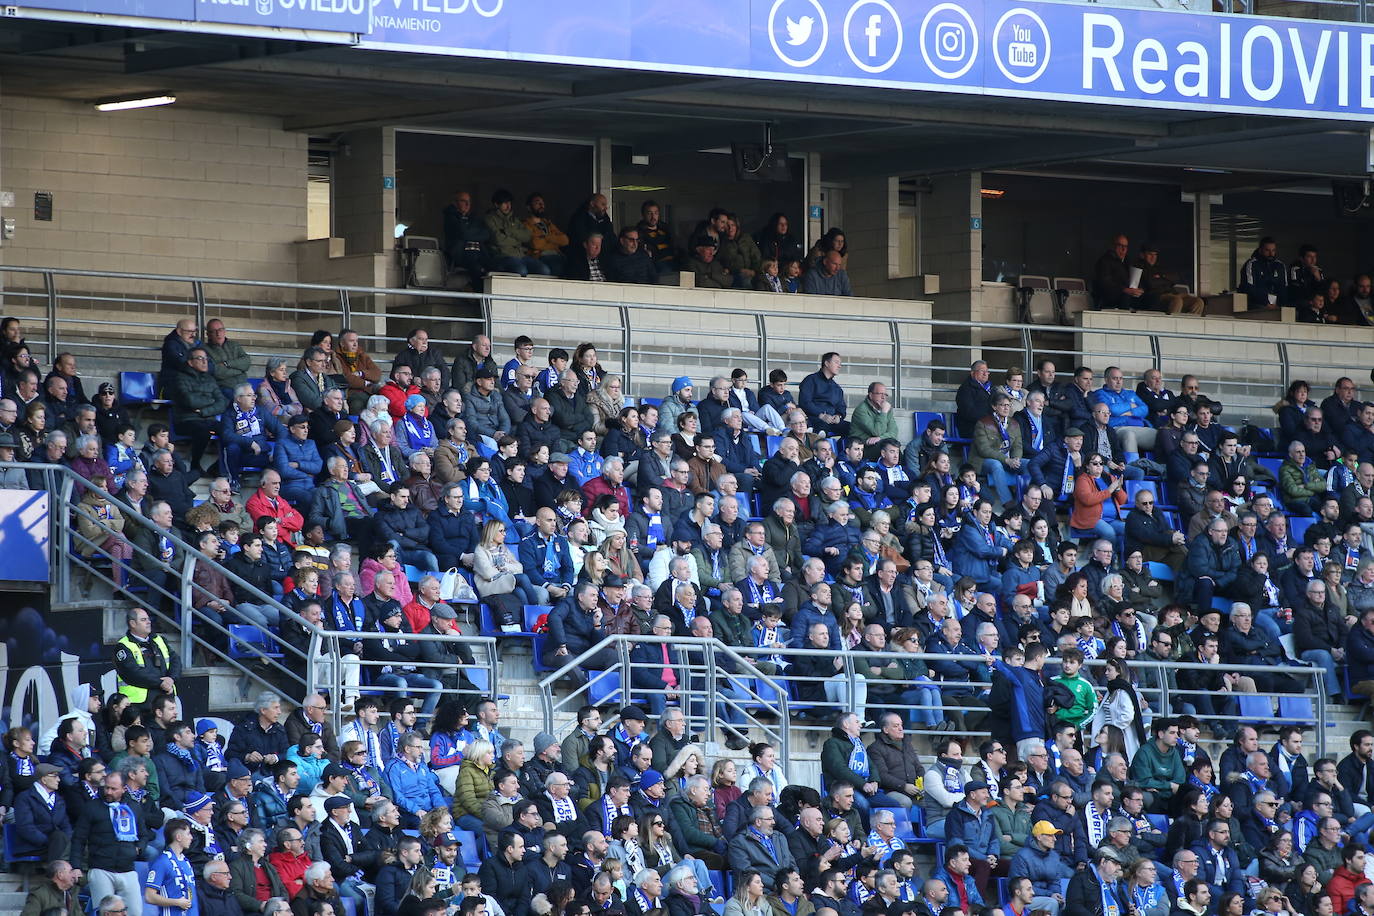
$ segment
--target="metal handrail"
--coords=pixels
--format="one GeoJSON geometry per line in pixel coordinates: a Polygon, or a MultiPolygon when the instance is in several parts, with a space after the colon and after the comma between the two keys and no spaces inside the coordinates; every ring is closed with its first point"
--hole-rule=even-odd
{"type": "MultiPolygon", "coordinates": [[[[1143,355],[1157,367],[1189,361],[1188,355],[1170,356],[1159,342],[1196,340],[1192,331],[1091,328],[929,318],[806,313],[801,311],[752,309],[744,299],[730,314],[754,322],[754,332],[739,340],[739,352],[722,350],[718,357],[693,357],[697,362],[757,363],[761,379],[767,364],[804,368],[810,359],[769,352],[789,344],[801,344],[808,353],[821,345],[845,346],[845,339],[769,332],[768,323],[780,320],[840,320],[855,327],[887,326],[877,335],[865,333],[850,342],[871,349],[875,341],[883,341],[881,358],[857,354],[849,362],[855,368],[872,370],[865,376],[848,372],[845,377],[857,398],[871,375],[889,378],[895,407],[924,410],[958,385],[971,346],[986,358],[1004,354],[1006,363],[1030,364],[1033,355],[1067,355],[1075,362],[1091,359],[1139,361],[1143,355]],[[1149,339],[1151,353],[1125,352],[1084,354],[1045,343],[1036,348],[1031,334],[1048,331],[1113,338],[1149,339]],[[997,341],[942,340],[935,331],[1006,331],[997,341]],[[930,351],[931,359],[908,364],[905,357],[912,346],[930,351]],[[959,352],[958,362],[941,363],[936,351],[959,352]],[[925,330],[918,340],[909,339],[903,330],[925,330]],[[914,373],[915,387],[907,383],[914,373]]],[[[335,312],[341,325],[364,318],[382,321],[402,316],[396,312],[364,310],[354,307],[349,297],[421,297],[431,300],[474,303],[480,309],[482,326],[491,334],[494,302],[596,308],[608,312],[609,323],[581,322],[579,327],[616,334],[615,343],[604,342],[603,352],[620,357],[627,384],[642,372],[643,357],[660,351],[636,347],[637,335],[666,333],[664,328],[638,326],[634,316],[660,313],[682,315],[682,306],[630,301],[610,302],[574,297],[470,293],[447,290],[360,286],[0,265],[0,276],[29,274],[43,277],[42,291],[7,291],[7,295],[44,301],[44,314],[23,317],[44,323],[44,335],[33,335],[34,344],[45,343],[50,356],[63,345],[58,328],[67,319],[59,313],[59,278],[84,277],[133,282],[187,284],[189,297],[178,302],[204,316],[214,287],[326,293],[331,306],[310,309],[324,321],[335,312]]],[[[1258,361],[1275,369],[1259,378],[1215,380],[1218,393],[1233,401],[1238,397],[1249,410],[1262,411],[1279,398],[1294,375],[1330,373],[1331,360],[1293,365],[1288,342],[1257,334],[1230,336],[1233,343],[1261,345],[1275,349],[1275,359],[1258,361]]],[[[1206,359],[1236,367],[1256,365],[1254,359],[1212,354],[1206,359]]],[[[1314,346],[1354,352],[1365,344],[1347,341],[1319,341],[1314,346]]],[[[280,304],[224,303],[221,308],[257,308],[284,311],[280,304]]],[[[363,330],[363,337],[386,344],[400,342],[401,338],[363,330]]],[[[639,385],[641,397],[661,394],[647,387],[660,376],[650,375],[639,385]]],[[[462,344],[468,341],[434,336],[435,345],[462,344]]],[[[290,336],[290,331],[264,329],[269,336],[290,336]]],[[[279,355],[252,351],[252,356],[279,355]]],[[[501,323],[519,325],[518,318],[501,323]]]]}
{"type": "MultiPolygon", "coordinates": [[[[330,696],[337,698],[343,696],[343,657],[346,653],[340,650],[339,643],[349,641],[366,642],[394,638],[394,634],[371,631],[332,630],[312,627],[310,648],[306,662],[306,684],[316,689],[327,688],[330,696]],[[327,641],[332,647],[329,666],[333,675],[328,684],[320,684],[318,671],[321,649],[327,641]]],[[[487,676],[486,695],[494,698],[499,695],[499,666],[497,662],[497,642],[494,637],[470,636],[460,634],[404,633],[405,640],[410,641],[466,645],[471,649],[480,648],[485,662],[476,664],[474,669],[486,671],[487,676]]],[[[442,672],[474,670],[463,666],[417,661],[412,664],[418,669],[442,672]]],[[[415,692],[407,688],[370,685],[366,688],[369,693],[379,692],[410,696],[415,692]]],[[[331,705],[334,729],[338,730],[342,724],[342,704],[337,702],[331,705]]],[[[357,663],[361,669],[385,665],[383,661],[367,658],[364,654],[357,663]]],[[[440,689],[441,696],[453,695],[457,692],[440,689]]],[[[480,657],[474,652],[474,661],[480,657]]]]}
{"type": "MultiPolygon", "coordinates": [[[[610,646],[616,650],[621,695],[628,697],[631,692],[646,696],[650,691],[632,687],[629,652],[635,644],[667,644],[680,654],[694,650],[702,653],[705,664],[694,667],[680,664],[676,666],[690,668],[703,674],[706,682],[704,689],[693,690],[686,684],[680,685],[678,692],[682,698],[712,706],[720,702],[750,717],[753,712],[731,697],[716,694],[715,678],[731,676],[719,673],[715,660],[716,652],[745,670],[734,677],[755,679],[775,692],[776,704],[771,710],[779,717],[776,726],[754,719],[753,725],[763,731],[779,749],[779,759],[785,773],[790,754],[789,703],[786,689],[777,680],[757,669],[751,660],[736,649],[713,638],[614,635],[576,656],[571,656],[562,666],[546,674],[539,682],[544,730],[555,734],[555,714],[567,707],[576,708],[595,681],[610,671],[589,673],[587,682],[557,700],[554,696],[554,686],[565,677],[578,673],[587,660],[610,646]]],[[[707,740],[714,740],[719,724],[712,710],[703,717],[707,740]]],[[[758,693],[752,691],[750,702],[770,706],[758,693]]]]}
{"type": "MultiPolygon", "coordinates": [[[[108,500],[122,513],[126,525],[140,526],[168,539],[182,552],[181,567],[175,568],[143,550],[128,536],[102,525],[109,534],[119,536],[130,545],[137,555],[177,583],[175,593],[166,590],[133,565],[128,568],[129,576],[140,580],[156,593],[177,601],[181,609],[180,618],[172,620],[155,606],[145,609],[164,624],[180,631],[178,650],[185,664],[189,665],[196,644],[216,654],[221,662],[237,669],[246,677],[257,676],[249,667],[226,655],[220,655],[219,649],[206,639],[204,634],[217,633],[227,640],[232,638],[227,628],[218,624],[193,606],[192,597],[197,587],[192,579],[195,563],[208,560],[174,530],[164,531],[116,495],[107,495],[108,500]]],[[[56,604],[71,604],[74,597],[71,567],[79,568],[88,575],[101,577],[116,592],[123,590],[102,568],[72,548],[74,540],[99,551],[101,545],[80,537],[74,525],[66,523],[79,502],[72,499],[76,483],[91,487],[92,483],[67,466],[32,462],[14,462],[4,466],[42,472],[49,485],[48,492],[57,496],[49,508],[54,550],[51,564],[53,597],[56,604]]],[[[254,603],[272,606],[283,619],[290,619],[308,627],[309,623],[279,601],[264,593],[223,566],[217,568],[229,583],[247,592],[254,603]]],[[[296,666],[283,664],[272,658],[262,657],[261,662],[277,673],[304,688],[306,681],[296,666]]],[[[279,642],[284,654],[297,656],[301,662],[306,661],[302,652],[288,643],[279,642]]],[[[125,591],[131,599],[138,601],[137,596],[125,591]]]]}
{"type": "MultiPolygon", "coordinates": [[[[591,682],[556,702],[551,687],[564,677],[580,670],[583,663],[613,644],[618,652],[617,670],[621,677],[621,689],[627,703],[631,694],[642,697],[653,691],[630,687],[629,651],[636,644],[665,643],[675,646],[710,642],[715,643],[738,663],[741,658],[755,659],[767,656],[823,656],[840,658],[851,697],[858,659],[871,659],[887,662],[915,659],[927,662],[951,660],[950,654],[850,649],[841,650],[785,647],[728,647],[715,640],[619,635],[604,640],[568,661],[540,681],[545,730],[554,733],[556,714],[576,708],[591,682]]],[[[1305,698],[1315,700],[1315,720],[1319,725],[1326,722],[1328,700],[1323,668],[1303,664],[1282,666],[1223,664],[1223,669],[1243,674],[1282,674],[1312,683],[1309,689],[1300,693],[1260,693],[1250,695],[1268,699],[1305,698]]],[[[758,673],[753,675],[773,691],[778,700],[772,711],[778,715],[778,733],[785,738],[792,729],[823,731],[830,729],[831,721],[813,722],[790,721],[787,684],[818,683],[825,679],[781,673],[770,677],[758,673]]],[[[1181,670],[1207,670],[1218,666],[1195,662],[1137,659],[1128,660],[1138,679],[1143,671],[1154,671],[1158,684],[1168,684],[1162,675],[1181,670]]],[[[1163,701],[1154,714],[1164,716],[1175,715],[1176,701],[1184,702],[1196,692],[1170,688],[1136,686],[1139,695],[1162,696],[1163,701]]],[[[904,687],[921,686],[940,688],[945,682],[934,680],[928,682],[903,679],[884,679],[884,685],[904,687]]],[[[1264,721],[1310,727],[1314,722],[1276,713],[1264,721]]],[[[837,713],[848,710],[844,703],[809,702],[805,705],[812,710],[818,707],[837,713]]],[[[904,713],[920,707],[884,699],[881,708],[904,713]]],[[[954,682],[954,686],[971,688],[975,693],[988,689],[992,682],[973,680],[966,682],[954,682]]],[[[1315,737],[1319,755],[1327,753],[1325,728],[1317,727],[1315,737]]],[[[944,710],[969,712],[977,709],[941,703],[944,710]]],[[[1241,725],[1241,715],[1213,717],[1241,725]]],[[[908,733],[936,735],[935,731],[907,728],[908,733]]],[[[969,653],[956,656],[966,660],[980,660],[980,655],[969,653]]],[[[1105,658],[1088,662],[1091,668],[1105,665],[1105,658]]],[[[605,672],[586,672],[589,678],[604,676],[605,672]]],[[[787,761],[787,752],[780,746],[780,760],[787,761]]],[[[757,693],[754,702],[768,703],[757,693]]],[[[1106,690],[1095,684],[1101,694],[1106,690]]]]}

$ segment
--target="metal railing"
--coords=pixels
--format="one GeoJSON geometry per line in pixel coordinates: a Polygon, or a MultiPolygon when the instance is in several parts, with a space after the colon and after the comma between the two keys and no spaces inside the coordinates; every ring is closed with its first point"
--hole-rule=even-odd
{"type": "MultiPolygon", "coordinates": [[[[328,688],[332,697],[343,696],[344,653],[334,651],[325,666],[321,662],[321,647],[336,648],[339,638],[362,642],[384,639],[387,633],[322,630],[188,544],[176,530],[163,530],[115,495],[107,497],[124,518],[123,533],[101,519],[84,516],[98,528],[95,537],[82,536],[75,522],[75,486],[94,486],[67,466],[35,463],[14,463],[49,492],[49,532],[52,599],[55,606],[73,605],[88,597],[97,581],[114,597],[124,597],[140,604],[157,620],[161,631],[174,637],[183,664],[189,667],[197,649],[212,664],[236,669],[244,680],[272,678],[278,687],[285,687],[292,697],[301,697],[313,689],[328,688]],[[197,564],[214,563],[217,571],[251,603],[273,609],[282,620],[296,622],[312,635],[305,651],[267,630],[272,646],[241,643],[237,658],[225,651],[236,640],[224,620],[247,622],[230,610],[213,615],[204,608],[207,601],[221,599],[193,580],[197,564]],[[130,525],[167,539],[182,555],[175,567],[143,548],[130,532],[130,525]],[[132,547],[133,557],[127,562],[112,559],[102,545],[115,536],[132,547]],[[327,683],[320,677],[321,666],[333,671],[327,683]]],[[[450,664],[417,662],[416,668],[433,669],[440,675],[463,670],[481,692],[495,697],[499,687],[495,640],[488,637],[472,637],[456,634],[405,634],[407,640],[461,644],[473,651],[475,666],[459,669],[450,664]]],[[[364,685],[367,692],[409,694],[408,689],[364,685]]],[[[357,662],[363,670],[386,664],[364,657],[357,662]]],[[[457,695],[460,691],[443,687],[442,696],[457,695]]],[[[341,703],[333,703],[333,716],[339,720],[341,703]]]]}
{"type": "MultiPolygon", "coordinates": [[[[873,719],[877,710],[901,713],[911,734],[967,738],[988,736],[986,699],[992,675],[987,666],[969,681],[945,682],[935,678],[868,677],[859,669],[867,667],[885,668],[893,662],[984,662],[983,657],[972,653],[956,655],[856,649],[836,650],[777,647],[728,647],[717,640],[681,639],[646,636],[615,636],[570,659],[539,682],[545,730],[556,734],[567,730],[577,708],[600,694],[603,703],[643,702],[645,698],[664,691],[633,686],[635,668],[662,668],[661,664],[633,663],[629,655],[635,645],[665,643],[675,648],[698,645],[712,661],[718,652],[742,669],[737,675],[717,671],[715,683],[728,682],[730,693],[692,686],[690,662],[681,658],[679,682],[690,686],[676,691],[690,722],[698,719],[708,696],[719,706],[753,713],[746,725],[759,721],[758,712],[766,715],[765,739],[779,748],[779,759],[786,767],[790,732],[828,733],[841,712],[855,711],[854,700],[861,680],[870,689],[865,716],[873,719]],[[785,671],[765,676],[756,666],[763,657],[825,657],[838,661],[834,677],[801,676],[785,671]],[[580,667],[609,646],[618,654],[614,665],[598,672],[580,667]],[[588,679],[569,694],[556,699],[553,685],[578,671],[588,679]],[[932,710],[955,727],[938,728],[911,724],[932,710]],[[937,706],[909,693],[919,688],[934,688],[941,699],[937,706]],[[944,691],[951,688],[966,692],[967,700],[954,702],[944,691]],[[836,698],[825,696],[824,683],[837,684],[836,698]]],[[[1304,685],[1302,690],[1227,694],[1222,699],[1236,699],[1236,709],[1202,714],[1206,726],[1256,724],[1314,726],[1318,756],[1327,753],[1325,669],[1300,663],[1281,666],[1227,664],[1131,659],[1128,664],[1137,679],[1135,689],[1150,717],[1198,713],[1200,693],[1217,700],[1212,692],[1180,690],[1174,682],[1178,671],[1222,669],[1251,677],[1291,676],[1304,685]],[[1241,708],[1241,697],[1265,707],[1269,712],[1256,716],[1254,708],[1241,708]]],[[[721,726],[719,712],[703,723],[710,741],[721,726]]],[[[1105,660],[1090,661],[1089,668],[1101,668],[1105,660]]]]}
{"type": "MultiPolygon", "coordinates": [[[[314,629],[312,633],[306,668],[306,682],[314,688],[328,690],[331,697],[344,697],[348,692],[345,670],[350,666],[356,666],[358,673],[373,671],[377,673],[392,663],[368,657],[365,643],[393,638],[397,635],[375,631],[347,631],[314,629]],[[362,643],[364,651],[356,654],[348,642],[362,643]],[[320,668],[327,669],[327,677],[320,674],[320,668]],[[355,655],[357,659],[345,659],[346,655],[355,655]]],[[[456,666],[448,663],[418,661],[411,663],[417,672],[441,681],[448,675],[465,674],[479,693],[494,698],[499,695],[499,670],[496,639],[492,637],[466,636],[458,634],[401,633],[406,641],[429,642],[466,646],[472,652],[475,664],[471,666],[456,666]]],[[[380,694],[384,697],[404,696],[418,700],[429,691],[403,686],[383,686],[373,683],[365,688],[369,694],[380,694]]],[[[333,703],[330,710],[336,731],[342,726],[342,703],[333,703]]],[[[440,700],[464,692],[456,688],[440,686],[440,700]]]]}
{"type": "Polygon", "coordinates": [[[1295,340],[1293,324],[1277,335],[1264,323],[1256,334],[1236,335],[1204,357],[1194,356],[1195,330],[1149,331],[766,310],[750,307],[750,297],[766,294],[743,292],[728,311],[671,306],[630,298],[613,303],[579,298],[312,284],[0,265],[5,309],[22,320],[30,342],[49,357],[62,350],[103,360],[115,355],[124,366],[156,370],[162,338],[180,316],[227,318],[232,337],[244,339],[255,362],[269,356],[298,357],[314,328],[355,327],[381,367],[404,345],[404,332],[422,324],[450,362],[478,324],[500,344],[517,333],[529,334],[541,349],[592,340],[605,367],[626,376],[626,391],[641,397],[662,396],[675,374],[700,375],[744,365],[761,384],[770,368],[783,368],[793,380],[816,369],[818,353],[835,348],[847,357],[839,380],[855,405],[872,378],[888,381],[896,408],[946,410],[973,357],[986,359],[996,372],[1015,365],[1029,371],[1039,357],[1053,358],[1064,371],[1075,365],[1121,364],[1132,375],[1151,365],[1172,379],[1188,371],[1204,378],[1204,393],[1228,406],[1226,420],[1254,413],[1256,425],[1273,425],[1268,410],[1294,378],[1307,378],[1317,391],[1364,362],[1361,342],[1295,340]],[[529,306],[553,307],[565,318],[559,331],[521,316],[529,306]],[[1084,336],[1122,344],[1082,350],[1084,336]],[[68,288],[81,286],[117,288],[113,293],[68,288]],[[114,314],[129,309],[146,313],[138,317],[114,314]],[[436,315],[424,315],[416,303],[427,305],[436,315]]]}
{"type": "MultiPolygon", "coordinates": [[[[236,669],[243,678],[261,678],[267,673],[304,696],[306,660],[302,652],[290,644],[279,640],[280,659],[274,658],[261,647],[242,645],[243,658],[234,658],[226,650],[233,638],[222,616],[205,612],[205,602],[221,599],[193,580],[197,563],[214,563],[183,539],[175,529],[164,530],[116,496],[107,497],[123,518],[125,529],[120,532],[101,519],[84,516],[98,528],[96,538],[84,537],[76,526],[74,511],[81,501],[72,499],[77,485],[88,488],[94,485],[68,467],[22,462],[14,466],[43,473],[50,486],[50,516],[55,529],[52,541],[52,601],[59,606],[78,603],[98,580],[114,598],[122,595],[146,608],[164,633],[176,635],[178,652],[185,666],[190,666],[196,649],[226,666],[236,669]],[[168,540],[181,556],[175,567],[143,547],[129,531],[131,527],[168,540]],[[113,558],[102,547],[113,536],[130,546],[133,555],[127,563],[113,558]],[[78,590],[74,571],[86,580],[78,590]]],[[[252,604],[272,608],[280,617],[311,626],[290,609],[217,563],[216,567],[229,585],[245,594],[252,604]]]]}
{"type": "Polygon", "coordinates": [[[599,702],[629,703],[628,696],[645,697],[670,691],[645,690],[634,686],[633,671],[663,666],[631,661],[630,654],[635,645],[668,645],[680,681],[673,698],[706,741],[716,741],[731,719],[740,719],[737,729],[743,735],[755,729],[779,750],[779,760],[785,768],[789,755],[789,700],[784,684],[757,669],[751,660],[739,650],[714,639],[615,635],[576,656],[568,656],[561,666],[544,676],[538,683],[545,731],[555,733],[557,719],[600,697],[599,702]],[[608,648],[616,653],[616,664],[602,671],[584,671],[581,665],[608,648]],[[586,674],[584,681],[560,696],[555,696],[555,686],[568,677],[586,674]],[[732,672],[718,662],[729,661],[732,672]]]}

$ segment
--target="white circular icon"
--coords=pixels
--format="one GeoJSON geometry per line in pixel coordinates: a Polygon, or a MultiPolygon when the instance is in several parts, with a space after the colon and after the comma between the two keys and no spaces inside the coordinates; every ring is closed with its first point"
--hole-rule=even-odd
{"type": "Polygon", "coordinates": [[[794,68],[805,68],[815,63],[822,55],[828,43],[828,22],[819,0],[808,0],[816,15],[815,17],[805,16],[798,20],[786,19],[789,36],[789,45],[800,46],[809,41],[813,29],[818,21],[821,29],[821,37],[817,48],[810,56],[800,60],[790,57],[779,44],[775,27],[778,11],[787,0],[775,0],[770,10],[767,22],[767,28],[769,41],[775,53],[781,61],[794,68]]]}
{"type": "Polygon", "coordinates": [[[956,4],[945,2],[936,5],[927,13],[922,22],[919,38],[920,51],[923,59],[932,72],[947,79],[957,79],[967,73],[976,61],[978,49],[978,35],[976,26],[969,13],[956,4]],[[942,21],[934,23],[934,61],[927,45],[927,34],[934,18],[942,12],[951,12],[955,17],[945,17],[942,21]]]}
{"type": "Polygon", "coordinates": [[[999,70],[1007,79],[1020,84],[1033,82],[1043,74],[1049,62],[1051,50],[1050,34],[1043,21],[1035,12],[1025,8],[1016,8],[1007,11],[998,20],[992,36],[994,60],[999,70]],[[1010,18],[1019,15],[1024,16],[1035,23],[1043,37],[1043,49],[1036,43],[1033,35],[1019,36],[1013,33],[1009,42],[1002,41],[1002,30],[1010,18]],[[1004,48],[1007,54],[1004,60],[1004,48]]]}
{"type": "MultiPolygon", "coordinates": [[[[897,60],[902,49],[904,35],[900,19],[896,11],[887,0],[860,0],[850,8],[845,18],[842,31],[846,51],[852,62],[860,69],[870,73],[880,73],[889,69],[897,60]],[[857,11],[866,6],[876,6],[886,11],[890,18],[896,31],[896,41],[891,55],[881,64],[864,63],[854,51],[850,36],[850,27],[857,11]]],[[[876,38],[881,34],[877,27],[881,17],[872,15],[864,32],[870,42],[868,50],[873,53],[866,55],[871,60],[876,54],[876,38]]]]}

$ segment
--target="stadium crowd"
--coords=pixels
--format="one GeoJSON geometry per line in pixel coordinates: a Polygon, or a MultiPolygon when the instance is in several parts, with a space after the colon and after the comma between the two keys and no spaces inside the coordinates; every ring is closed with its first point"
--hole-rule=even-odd
{"type": "Polygon", "coordinates": [[[105,383],[87,404],[74,358],[60,354],[40,393],[19,322],[3,321],[0,486],[34,485],[13,460],[68,464],[88,482],[73,513],[80,550],[152,578],[187,545],[199,552],[192,598],[201,620],[259,626],[300,649],[315,628],[396,635],[336,645],[341,695],[261,696],[231,731],[177,694],[183,661],[144,608],[131,610],[114,661],[120,690],[104,701],[83,684],[61,721],[7,731],[1,793],[11,863],[45,867],[24,913],[126,912],[272,913],[487,914],[678,916],[943,916],[990,912],[1076,916],[1374,913],[1365,847],[1374,818],[1374,734],[1357,731],[1340,762],[1306,757],[1303,728],[1286,726],[1269,749],[1239,712],[1306,689],[1284,666],[1319,669],[1331,701],[1374,692],[1374,414],[1347,377],[1319,404],[1299,381],[1277,407],[1278,442],[1222,426],[1223,406],[1188,375],[1176,394],[1153,369],[1132,390],[1117,367],[1005,371],[974,362],[948,416],[931,418],[906,442],[880,380],[851,412],[841,385],[843,355],[827,352],[797,387],[778,369],[757,389],[746,373],[675,379],[661,398],[632,401],[590,343],[537,355],[523,335],[503,361],[483,335],[449,359],[417,328],[384,375],[354,331],[317,332],[296,367],[272,358],[260,383],[223,322],[183,320],[165,337],[161,378],[172,420],[138,430],[105,383]],[[472,659],[406,635],[456,633],[459,607],[482,601],[498,633],[522,630],[524,605],[545,605],[542,663],[596,672],[616,663],[602,641],[613,634],[709,637],[759,656],[760,671],[799,675],[796,700],[840,713],[821,751],[823,787],[788,785],[776,747],[752,742],[735,706],[682,703],[697,687],[658,643],[635,647],[634,703],[614,711],[583,706],[571,735],[505,736],[499,706],[462,674],[472,659]],[[730,753],[711,754],[688,724],[715,713],[730,753]],[[833,650],[891,653],[850,676],[833,650]],[[1231,745],[1215,762],[1202,745],[1203,729],[1231,745]],[[336,702],[348,721],[336,735],[329,721],[336,702]],[[461,577],[473,594],[440,598],[461,577]],[[1181,715],[1159,715],[1161,690],[1181,715]],[[219,468],[202,465],[213,441],[219,468]]]}
{"type": "Polygon", "coordinates": [[[853,294],[847,272],[848,251],[843,230],[832,226],[807,252],[792,231],[786,214],[774,213],[760,230],[753,234],[743,231],[738,214],[716,207],[693,228],[684,246],[680,246],[657,201],[643,201],[640,221],[614,229],[606,194],[594,193],[571,214],[564,232],[548,214],[545,195],[535,190],[526,197],[524,217],[515,213],[512,193],[500,188],[492,194],[486,214],[478,215],[470,191],[458,190],[443,214],[444,254],[450,267],[464,272],[475,285],[491,272],[558,276],[581,281],[656,284],[680,272],[691,272],[696,288],[749,289],[766,292],[849,296],[853,294]]]}

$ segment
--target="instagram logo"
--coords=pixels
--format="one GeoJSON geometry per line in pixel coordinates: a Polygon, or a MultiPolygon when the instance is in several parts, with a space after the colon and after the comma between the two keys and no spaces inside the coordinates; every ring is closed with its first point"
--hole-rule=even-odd
{"type": "Polygon", "coordinates": [[[967,32],[962,22],[939,22],[935,29],[935,53],[937,58],[944,61],[956,62],[962,60],[966,54],[967,38],[967,32]]]}
{"type": "Polygon", "coordinates": [[[919,46],[923,61],[935,76],[950,80],[961,78],[971,70],[977,60],[979,48],[979,36],[977,27],[971,15],[959,3],[943,2],[937,4],[928,11],[921,23],[919,46]]]}

